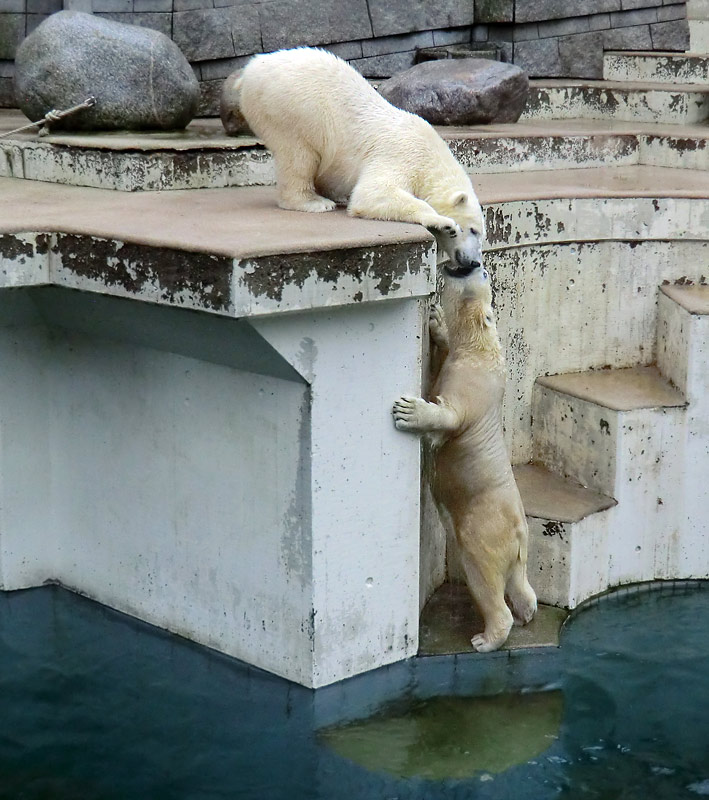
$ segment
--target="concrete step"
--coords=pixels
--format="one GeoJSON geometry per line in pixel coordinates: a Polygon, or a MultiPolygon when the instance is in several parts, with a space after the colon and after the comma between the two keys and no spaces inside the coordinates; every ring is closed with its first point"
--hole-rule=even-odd
{"type": "Polygon", "coordinates": [[[656,563],[672,545],[671,540],[684,503],[682,483],[678,478],[683,468],[683,446],[686,418],[686,399],[652,366],[614,370],[604,370],[537,378],[533,396],[533,458],[556,472],[617,500],[619,505],[613,511],[613,537],[607,541],[608,586],[657,577],[656,563]]]}
{"type": "Polygon", "coordinates": [[[642,437],[666,416],[686,407],[686,399],[652,366],[612,370],[598,370],[537,378],[533,395],[533,460],[594,490],[616,498],[627,455],[636,451],[644,456],[648,451],[642,437]]]}
{"type": "Polygon", "coordinates": [[[530,536],[528,566],[528,575],[540,602],[564,608],[573,608],[585,599],[607,588],[607,539],[611,517],[607,512],[617,504],[613,498],[587,489],[576,483],[560,476],[537,464],[515,466],[514,471],[527,516],[530,536]]]}
{"type": "Polygon", "coordinates": [[[709,285],[691,284],[666,284],[659,289],[658,301],[657,362],[659,370],[685,395],[690,403],[702,400],[702,386],[696,383],[705,373],[709,357],[703,349],[706,345],[706,328],[709,323],[709,285]]]}
{"type": "Polygon", "coordinates": [[[658,550],[656,565],[657,576],[665,578],[679,573],[703,578],[709,571],[709,526],[706,520],[706,512],[709,507],[709,428],[709,368],[709,285],[683,283],[662,285],[658,299],[657,359],[659,369],[683,392],[689,402],[686,414],[686,426],[683,439],[683,449],[680,529],[683,535],[665,541],[663,548],[658,550]]]}
{"type": "Polygon", "coordinates": [[[680,125],[701,122],[709,117],[709,87],[687,84],[669,85],[651,82],[588,81],[551,80],[530,80],[530,93],[522,119],[607,119],[642,122],[666,123],[680,125]]]}
{"type": "MultiPolygon", "coordinates": [[[[467,586],[459,582],[446,582],[441,585],[430,598],[422,612],[420,621],[419,656],[462,654],[473,654],[470,640],[473,634],[483,630],[484,622],[473,602],[467,586]]],[[[505,651],[543,647],[558,647],[560,630],[568,614],[560,608],[540,603],[537,613],[531,623],[522,627],[513,627],[507,640],[500,650],[505,651]]]]}
{"type": "Polygon", "coordinates": [[[604,53],[603,78],[608,81],[649,82],[668,84],[705,85],[709,83],[709,55],[696,53],[625,51],[614,52],[609,51],[604,53]]]}
{"type": "MultiPolygon", "coordinates": [[[[257,140],[250,137],[226,137],[219,120],[199,120],[179,134],[152,133],[120,134],[60,134],[39,138],[33,134],[21,134],[0,140],[0,176],[134,192],[264,185],[276,182],[272,156],[257,140]]],[[[473,176],[495,173],[643,165],[671,167],[693,170],[709,170],[709,130],[705,124],[678,126],[610,120],[560,120],[532,119],[517,124],[438,128],[458,159],[473,176]]],[[[0,133],[13,130],[27,120],[18,112],[0,112],[0,133]]]]}
{"type": "Polygon", "coordinates": [[[458,159],[473,177],[483,174],[509,172],[534,172],[567,169],[645,165],[700,170],[709,170],[709,129],[703,124],[680,127],[668,124],[661,125],[613,120],[530,120],[513,124],[481,126],[466,128],[438,128],[458,159]]]}

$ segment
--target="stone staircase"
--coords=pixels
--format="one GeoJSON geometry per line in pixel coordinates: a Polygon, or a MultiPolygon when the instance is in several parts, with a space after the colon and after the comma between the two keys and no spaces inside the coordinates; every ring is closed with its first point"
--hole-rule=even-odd
{"type": "Polygon", "coordinates": [[[695,53],[690,54],[634,52],[609,52],[604,55],[604,81],[535,80],[531,82],[530,97],[523,117],[539,119],[588,119],[679,124],[685,125],[705,121],[709,116],[709,86],[706,81],[709,68],[709,56],[695,53]]]}
{"type": "MultiPolygon", "coordinates": [[[[709,342],[709,262],[702,248],[697,252],[699,272],[689,279],[678,274],[655,285],[654,347],[637,366],[611,367],[543,376],[536,379],[531,400],[532,461],[515,469],[530,523],[530,577],[542,602],[570,608],[609,587],[645,580],[709,576],[706,514],[709,509],[709,431],[707,427],[709,342]]],[[[624,89],[625,96],[640,90],[639,81],[686,83],[672,89],[691,98],[690,86],[706,84],[709,60],[706,56],[646,53],[608,53],[604,75],[612,81],[632,81],[633,85],[624,89]]],[[[588,113],[595,113],[598,86],[586,84],[580,95],[588,113]]],[[[707,239],[706,221],[696,220],[692,233],[698,239],[707,239]]],[[[686,119],[687,103],[679,103],[679,117],[662,118],[677,125],[686,119]]],[[[626,314],[633,314],[639,303],[626,293],[626,314]]],[[[695,143],[683,125],[675,140],[695,143]]],[[[606,91],[615,92],[616,85],[604,84],[606,91]]],[[[631,106],[619,105],[623,117],[631,106]]],[[[637,287],[638,294],[652,287],[637,287]]]]}
{"type": "Polygon", "coordinates": [[[515,469],[530,521],[530,575],[543,602],[570,608],[610,586],[646,580],[681,577],[705,577],[709,572],[709,550],[705,543],[708,491],[706,478],[709,453],[706,424],[709,348],[709,286],[662,286],[658,293],[657,366],[563,374],[536,379],[532,408],[533,464],[515,469]]]}
{"type": "MultiPolygon", "coordinates": [[[[709,510],[709,430],[706,421],[709,388],[709,163],[706,149],[709,57],[696,54],[606,53],[605,82],[555,82],[554,92],[538,105],[534,95],[522,137],[506,138],[506,131],[450,132],[453,148],[474,173],[476,161],[485,165],[478,183],[485,189],[494,185],[499,205],[488,194],[488,266],[495,271],[498,323],[511,368],[505,410],[514,468],[530,524],[529,574],[541,603],[570,608],[613,586],[654,579],[709,577],[706,512],[709,510]],[[512,174],[494,173],[496,153],[505,172],[520,172],[514,176],[518,196],[528,200],[512,202],[512,174]],[[699,191],[682,201],[681,186],[688,188],[696,176],[699,191]],[[619,201],[599,198],[617,188],[627,187],[619,201]],[[653,212],[644,211],[641,195],[650,198],[653,212]],[[565,201],[553,193],[564,182],[565,201]]],[[[448,555],[452,580],[461,580],[453,553],[448,555]]]]}

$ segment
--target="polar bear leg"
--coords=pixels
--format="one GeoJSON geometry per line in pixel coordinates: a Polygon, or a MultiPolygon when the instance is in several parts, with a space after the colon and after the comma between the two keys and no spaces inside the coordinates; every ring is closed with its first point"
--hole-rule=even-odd
{"type": "Polygon", "coordinates": [[[348,207],[348,213],[352,216],[415,223],[420,224],[427,228],[443,231],[457,231],[457,225],[453,219],[439,214],[427,203],[379,175],[371,176],[363,175],[353,189],[348,207]]]}
{"type": "Polygon", "coordinates": [[[485,570],[476,561],[467,550],[461,547],[460,555],[469,589],[484,619],[485,627],[483,632],[472,637],[471,642],[474,649],[479,652],[489,652],[499,649],[506,641],[513,624],[513,617],[504,599],[504,588],[502,577],[493,570],[485,570]]]}
{"type": "Polygon", "coordinates": [[[290,142],[281,146],[270,138],[267,146],[272,150],[276,164],[277,181],[279,196],[278,204],[282,209],[312,212],[325,212],[333,210],[337,205],[331,200],[320,196],[315,190],[315,179],[320,161],[318,154],[303,142],[290,142]]]}
{"type": "Polygon", "coordinates": [[[403,396],[394,403],[392,411],[396,429],[416,433],[440,432],[456,430],[460,423],[459,415],[454,409],[441,403],[431,403],[419,397],[403,396]]]}
{"type": "Polygon", "coordinates": [[[514,567],[506,588],[506,593],[511,604],[515,625],[524,625],[531,621],[537,611],[537,600],[536,595],[528,581],[526,573],[526,567],[519,560],[514,567]]]}

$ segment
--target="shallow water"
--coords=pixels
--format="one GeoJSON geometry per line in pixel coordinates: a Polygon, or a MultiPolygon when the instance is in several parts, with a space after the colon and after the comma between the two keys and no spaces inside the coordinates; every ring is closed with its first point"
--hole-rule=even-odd
{"type": "Polygon", "coordinates": [[[613,596],[575,617],[564,631],[561,650],[416,659],[314,693],[162,633],[54,587],[0,595],[0,796],[1,800],[208,800],[219,798],[254,800],[388,800],[452,798],[525,799],[671,800],[709,796],[709,585],[701,589],[613,596]]]}

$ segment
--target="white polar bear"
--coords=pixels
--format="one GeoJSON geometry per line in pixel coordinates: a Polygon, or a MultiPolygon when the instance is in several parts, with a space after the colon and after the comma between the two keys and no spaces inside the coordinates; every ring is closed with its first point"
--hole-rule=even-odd
{"type": "Polygon", "coordinates": [[[432,232],[453,261],[464,267],[476,266],[481,262],[482,210],[467,174],[432,126],[416,115],[397,109],[380,96],[359,73],[335,55],[319,49],[301,48],[254,56],[229,88],[251,129],[273,153],[276,165],[280,208],[314,212],[332,211],[336,204],[348,202],[349,215],[422,224],[432,232]]]}
{"type": "Polygon", "coordinates": [[[392,407],[397,429],[429,436],[435,446],[433,492],[444,522],[456,537],[469,588],[484,618],[485,629],[471,638],[474,650],[485,652],[497,649],[506,641],[513,623],[524,625],[532,619],[537,607],[536,596],[527,578],[528,525],[504,441],[502,411],[506,373],[504,359],[494,319],[489,275],[486,270],[445,266],[441,308],[434,305],[430,322],[430,335],[444,359],[432,389],[433,401],[403,395],[392,407]]]}

